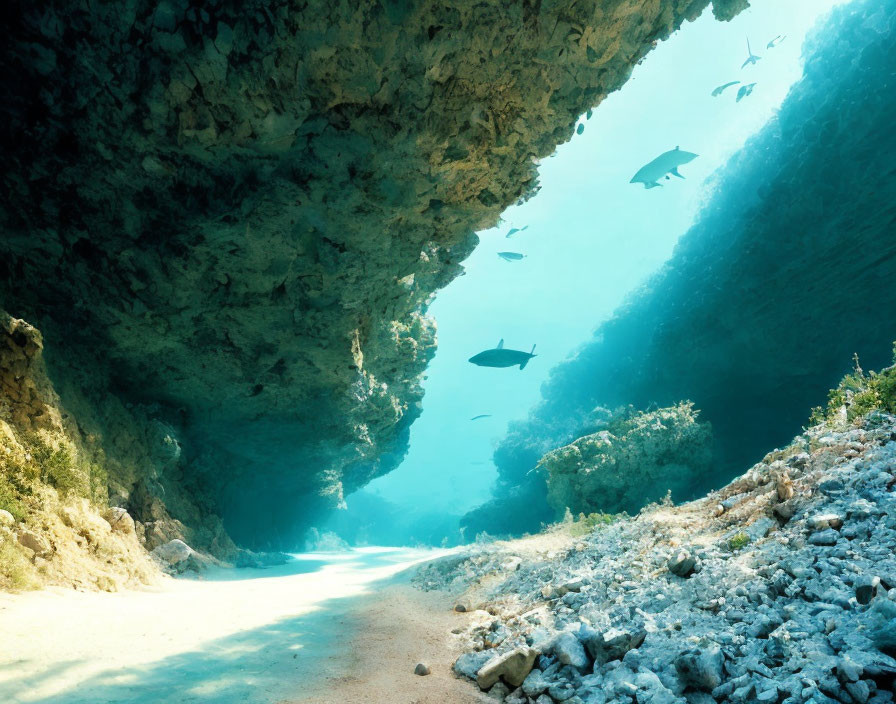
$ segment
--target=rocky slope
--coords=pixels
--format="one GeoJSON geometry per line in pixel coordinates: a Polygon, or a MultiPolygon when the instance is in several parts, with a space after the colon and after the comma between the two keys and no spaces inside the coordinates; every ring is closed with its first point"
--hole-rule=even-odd
{"type": "MultiPolygon", "coordinates": [[[[434,352],[435,326],[424,314],[430,294],[460,273],[460,262],[477,242],[473,230],[492,225],[506,206],[536,190],[535,162],[570,137],[575,118],[620,86],[650,46],[709,5],[709,0],[502,3],[442,2],[327,3],[138,1],[127,3],[14,3],[8,8],[7,39],[0,53],[4,94],[1,137],[5,157],[0,244],[0,305],[44,332],[50,373],[60,390],[81,377],[86,388],[108,389],[124,402],[145,405],[179,435],[192,494],[220,514],[236,539],[249,545],[291,543],[315,513],[394,465],[405,449],[409,426],[419,413],[420,375],[434,352]]],[[[713,11],[724,20],[747,6],[747,0],[714,0],[713,11]]]]}
{"type": "MultiPolygon", "coordinates": [[[[731,478],[770,447],[781,445],[801,429],[818,388],[828,388],[846,369],[851,355],[857,351],[866,367],[886,364],[896,324],[896,198],[896,135],[891,127],[896,98],[892,48],[896,42],[896,1],[860,0],[840,6],[815,32],[804,47],[805,74],[787,97],[777,115],[715,177],[703,209],[666,266],[569,360],[554,369],[530,418],[512,428],[494,455],[500,476],[494,502],[466,518],[467,534],[532,531],[552,516],[541,481],[530,471],[545,452],[582,436],[594,406],[666,406],[689,398],[712,425],[717,448],[712,470],[697,487],[694,497],[731,478]]],[[[619,511],[623,506],[605,505],[605,511],[619,511]]]]}
{"type": "Polygon", "coordinates": [[[569,537],[569,523],[546,536],[493,545],[422,568],[416,582],[424,588],[468,587],[459,608],[472,611],[467,628],[456,631],[469,652],[459,658],[454,669],[506,704],[708,704],[730,702],[882,704],[895,701],[896,666],[896,416],[877,411],[856,424],[834,419],[809,429],[783,450],[775,451],[724,488],[697,501],[678,506],[658,504],[578,538],[569,537]]]}

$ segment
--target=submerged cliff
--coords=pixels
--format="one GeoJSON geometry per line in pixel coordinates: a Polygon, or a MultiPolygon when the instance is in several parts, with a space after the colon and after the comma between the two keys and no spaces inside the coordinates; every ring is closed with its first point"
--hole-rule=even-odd
{"type": "MultiPolygon", "coordinates": [[[[528,419],[513,426],[494,454],[499,474],[494,500],[466,517],[469,534],[531,531],[552,517],[543,480],[531,471],[544,453],[586,434],[594,407],[670,405],[689,398],[712,425],[716,454],[711,470],[695,483],[692,497],[724,482],[771,447],[782,445],[800,431],[820,393],[845,372],[855,352],[867,368],[887,363],[896,330],[896,175],[893,168],[896,138],[891,126],[896,99],[892,48],[896,39],[896,2],[857,1],[838,8],[804,45],[805,76],[793,87],[777,115],[716,174],[693,228],[683,236],[670,261],[567,361],[554,369],[528,419]]],[[[613,512],[626,508],[608,499],[601,510],[613,512]]]]}
{"type": "MultiPolygon", "coordinates": [[[[4,88],[2,146],[6,160],[0,228],[0,306],[43,331],[47,368],[66,405],[66,389],[76,389],[99,417],[110,402],[146,410],[149,423],[162,423],[178,438],[179,461],[151,482],[138,469],[116,490],[118,503],[180,503],[175,497],[189,493],[189,505],[169,506],[180,521],[219,512],[235,539],[249,545],[291,544],[316,513],[396,464],[405,451],[409,426],[420,413],[420,376],[435,348],[435,325],[425,314],[430,295],[461,272],[459,264],[476,243],[475,230],[493,225],[505,207],[537,190],[536,160],[570,137],[576,117],[619,87],[653,44],[702,11],[709,0],[504,3],[437,2],[317,3],[165,0],[161,2],[11,4],[1,62],[4,88]]],[[[746,6],[746,0],[715,0],[714,13],[725,20],[746,6]]]]}

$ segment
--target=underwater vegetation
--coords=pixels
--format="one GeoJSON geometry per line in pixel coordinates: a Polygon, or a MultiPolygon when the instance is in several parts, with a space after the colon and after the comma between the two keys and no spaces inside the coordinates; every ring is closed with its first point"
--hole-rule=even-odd
{"type": "Polygon", "coordinates": [[[857,1],[837,7],[806,41],[804,77],[794,85],[775,117],[718,171],[692,228],[683,236],[668,263],[596,330],[593,338],[553,370],[529,419],[513,423],[493,454],[499,473],[491,501],[464,517],[468,532],[500,534],[533,530],[554,516],[541,474],[531,472],[544,454],[588,433],[590,411],[597,406],[665,407],[689,398],[714,431],[714,460],[694,492],[701,492],[727,481],[771,447],[781,447],[803,427],[808,412],[845,371],[844,363],[855,351],[869,368],[882,368],[889,362],[896,321],[896,180],[891,175],[896,139],[891,120],[896,108],[896,91],[880,87],[896,85],[892,48],[896,43],[896,2],[857,1]]]}
{"type": "Polygon", "coordinates": [[[712,432],[709,424],[698,420],[698,414],[691,403],[684,402],[674,406],[645,412],[632,409],[619,409],[608,417],[602,429],[546,454],[535,468],[545,476],[548,502],[558,516],[568,510],[574,513],[634,513],[647,503],[658,500],[668,493],[677,498],[690,495],[697,480],[709,471],[712,459],[712,432]]]}
{"type": "Polygon", "coordinates": [[[854,368],[852,372],[844,376],[838,385],[829,391],[827,405],[813,408],[809,422],[813,425],[824,423],[831,425],[852,423],[863,418],[873,412],[878,411],[896,415],[896,342],[893,342],[893,365],[878,372],[872,371],[865,373],[860,365],[858,355],[854,355],[854,368]]]}

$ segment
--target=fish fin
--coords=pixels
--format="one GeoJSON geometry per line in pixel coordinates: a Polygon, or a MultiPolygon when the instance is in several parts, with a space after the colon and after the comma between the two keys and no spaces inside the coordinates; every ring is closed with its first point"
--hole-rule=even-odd
{"type": "Polygon", "coordinates": [[[528,357],[527,359],[521,362],[518,369],[523,370],[527,364],[529,360],[528,357]]]}
{"type": "Polygon", "coordinates": [[[504,345],[504,339],[502,338],[499,342],[496,348],[497,349],[503,349],[504,345]]]}
{"type": "Polygon", "coordinates": [[[536,346],[534,343],[532,349],[530,353],[530,357],[532,356],[536,356],[534,353],[536,346]]]}
{"type": "Polygon", "coordinates": [[[669,172],[673,175],[679,178],[684,179],[685,177],[680,174],[677,167],[675,167],[669,172]]]}
{"type": "Polygon", "coordinates": [[[651,189],[657,187],[662,187],[662,184],[661,184],[657,182],[651,182],[649,183],[645,182],[644,185],[645,189],[651,189]]]}

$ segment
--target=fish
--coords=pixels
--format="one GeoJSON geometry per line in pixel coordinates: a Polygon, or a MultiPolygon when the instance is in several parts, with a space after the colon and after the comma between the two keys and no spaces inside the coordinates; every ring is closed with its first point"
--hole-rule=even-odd
{"type": "Polygon", "coordinates": [[[586,120],[590,120],[593,114],[593,110],[591,109],[589,109],[586,114],[586,120]]]}
{"type": "Polygon", "coordinates": [[[524,258],[526,255],[520,253],[507,251],[505,252],[497,252],[498,256],[505,260],[510,262],[514,261],[518,261],[524,258]]]}
{"type": "Polygon", "coordinates": [[[496,348],[483,351],[471,357],[468,361],[478,366],[500,368],[504,368],[519,365],[520,370],[524,369],[530,359],[536,356],[534,352],[536,346],[533,345],[531,352],[527,353],[523,351],[504,349],[504,339],[501,339],[496,348]]]}
{"type": "Polygon", "coordinates": [[[742,69],[750,64],[755,65],[761,57],[754,55],[750,47],[750,43],[747,37],[748,57],[742,65],[742,69]]]}
{"type": "Polygon", "coordinates": [[[512,228],[504,237],[509,238],[516,233],[525,231],[529,226],[527,225],[521,228],[512,228]]]}
{"type": "Polygon", "coordinates": [[[770,41],[767,45],[767,49],[775,48],[779,44],[784,41],[787,35],[778,35],[770,41]]]}
{"type": "Polygon", "coordinates": [[[581,135],[584,131],[585,127],[583,123],[581,123],[577,126],[576,131],[577,135],[581,135]]]}
{"type": "Polygon", "coordinates": [[[678,167],[691,161],[696,158],[697,154],[681,150],[678,146],[673,150],[665,152],[655,159],[644,166],[635,174],[629,183],[642,183],[647,190],[663,185],[659,182],[664,176],[667,180],[670,174],[680,178],[684,178],[678,171],[678,167]]]}
{"type": "Polygon", "coordinates": [[[480,419],[491,417],[491,414],[481,414],[473,417],[469,420],[474,421],[480,419]]]}
{"type": "Polygon", "coordinates": [[[740,102],[743,98],[749,96],[753,91],[753,89],[756,83],[751,83],[742,86],[738,91],[736,99],[736,102],[740,102]]]}
{"type": "Polygon", "coordinates": [[[737,79],[736,81],[732,81],[719,86],[714,89],[711,94],[714,98],[722,94],[723,91],[729,87],[741,83],[737,79]]]}

